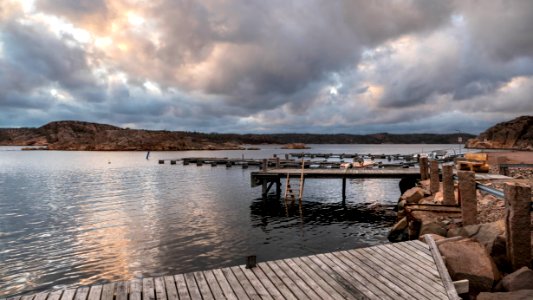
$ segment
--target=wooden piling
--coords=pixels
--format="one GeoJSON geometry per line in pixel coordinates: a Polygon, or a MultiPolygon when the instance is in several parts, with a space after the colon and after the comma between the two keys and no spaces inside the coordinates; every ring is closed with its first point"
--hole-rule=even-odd
{"type": "Polygon", "coordinates": [[[159,165],[160,164],[164,164],[164,160],[158,160],[159,165]]]}
{"type": "Polygon", "coordinates": [[[346,177],[342,178],[342,196],[343,202],[346,198],[346,177]]]}
{"type": "Polygon", "coordinates": [[[278,200],[281,196],[281,178],[282,177],[278,176],[276,182],[276,197],[278,200]]]}
{"type": "Polygon", "coordinates": [[[420,169],[421,180],[427,180],[428,178],[428,158],[426,157],[420,157],[419,161],[420,169]]]}
{"type": "Polygon", "coordinates": [[[276,156],[275,159],[275,166],[277,169],[280,168],[280,158],[276,156]]]}
{"type": "Polygon", "coordinates": [[[262,171],[266,172],[268,167],[268,161],[267,159],[263,159],[262,164],[262,171]]]}
{"type": "Polygon", "coordinates": [[[459,183],[459,189],[461,197],[461,212],[462,216],[463,226],[469,225],[473,225],[478,223],[477,218],[477,197],[476,192],[475,173],[471,171],[458,171],[459,183]]]}
{"type": "Polygon", "coordinates": [[[523,184],[515,183],[506,183],[504,187],[506,214],[506,238],[507,256],[511,264],[513,271],[525,266],[530,268],[531,256],[530,206],[531,198],[531,187],[523,184]]]}
{"type": "Polygon", "coordinates": [[[430,191],[432,195],[436,194],[439,190],[440,185],[439,174],[439,168],[438,161],[436,160],[431,160],[430,163],[430,191]]]}
{"type": "Polygon", "coordinates": [[[246,263],[246,264],[245,268],[248,269],[255,268],[256,266],[256,256],[254,255],[250,255],[252,256],[247,256],[246,263]]]}
{"type": "Polygon", "coordinates": [[[263,179],[262,182],[262,197],[265,198],[267,197],[268,189],[267,183],[268,184],[267,180],[263,179]]]}
{"type": "Polygon", "coordinates": [[[456,205],[454,189],[453,170],[453,166],[451,165],[443,165],[442,168],[443,178],[442,183],[443,181],[443,204],[446,205],[456,205]]]}

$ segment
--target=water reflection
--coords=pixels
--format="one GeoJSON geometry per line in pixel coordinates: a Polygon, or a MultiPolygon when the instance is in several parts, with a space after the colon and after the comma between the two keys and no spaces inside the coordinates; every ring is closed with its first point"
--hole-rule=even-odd
{"type": "MultiPolygon", "coordinates": [[[[32,290],[40,290],[131,279],[135,277],[166,275],[245,263],[244,256],[254,254],[262,261],[364,246],[385,242],[387,229],[391,222],[390,216],[369,208],[376,203],[387,206],[395,203],[399,194],[397,180],[353,180],[348,182],[346,203],[342,203],[341,180],[306,180],[302,217],[295,208],[287,216],[282,202],[259,200],[259,189],[250,189],[249,173],[255,169],[226,168],[205,166],[157,165],[157,159],[193,156],[213,156],[242,157],[242,151],[208,152],[152,152],[150,161],[145,159],[145,153],[133,152],[69,152],[3,151],[0,162],[0,296],[13,295],[32,290]]],[[[265,157],[285,150],[269,148],[265,150],[246,152],[246,157],[265,157]]],[[[325,147],[325,152],[338,152],[325,147]]],[[[391,146],[390,151],[399,152],[391,146]]]]}

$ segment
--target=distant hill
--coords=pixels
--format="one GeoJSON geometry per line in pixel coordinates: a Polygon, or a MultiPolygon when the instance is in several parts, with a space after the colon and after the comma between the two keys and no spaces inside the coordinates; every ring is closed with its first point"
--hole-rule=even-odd
{"type": "Polygon", "coordinates": [[[125,129],[110,125],[77,121],[58,121],[49,123],[39,128],[0,128],[0,145],[35,146],[45,146],[51,150],[72,150],[127,151],[146,150],[161,151],[235,149],[243,149],[238,145],[245,144],[286,144],[293,143],[316,144],[424,144],[448,144],[457,143],[458,137],[465,139],[475,137],[471,135],[462,133],[448,134],[396,134],[381,133],[365,135],[335,134],[228,134],[188,132],[180,131],[162,131],[131,129],[125,129]]]}
{"type": "Polygon", "coordinates": [[[533,116],[522,116],[509,121],[500,123],[499,123],[491,127],[477,137],[473,139],[468,140],[466,147],[470,148],[487,149],[503,149],[526,150],[533,150],[533,116]]]}
{"type": "Polygon", "coordinates": [[[37,146],[46,146],[50,150],[85,150],[108,151],[130,151],[143,150],[164,151],[197,150],[240,149],[239,145],[222,142],[212,142],[200,135],[190,134],[183,132],[157,131],[130,129],[124,129],[110,125],[76,121],[59,121],[50,123],[38,128],[4,129],[0,129],[0,145],[37,146]]]}

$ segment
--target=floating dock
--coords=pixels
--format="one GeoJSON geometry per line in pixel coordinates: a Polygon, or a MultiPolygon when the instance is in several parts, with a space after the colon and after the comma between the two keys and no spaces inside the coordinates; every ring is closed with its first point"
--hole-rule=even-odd
{"type": "Polygon", "coordinates": [[[6,300],[142,300],[223,299],[421,299],[459,299],[457,292],[446,270],[442,270],[442,259],[439,253],[434,251],[436,246],[418,241],[408,241],[365,248],[271,261],[258,263],[255,267],[248,269],[243,266],[238,266],[176,275],[142,279],[61,290],[8,298],[6,300]]]}

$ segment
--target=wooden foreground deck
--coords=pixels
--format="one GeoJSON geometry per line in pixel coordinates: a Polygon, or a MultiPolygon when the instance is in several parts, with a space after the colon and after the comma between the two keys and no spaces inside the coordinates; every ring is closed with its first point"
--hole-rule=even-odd
{"type": "Polygon", "coordinates": [[[419,241],[409,241],[400,243],[383,245],[367,248],[344,251],[258,263],[255,268],[250,269],[240,266],[169,276],[139,279],[130,281],[55,291],[9,298],[7,300],[147,300],[210,299],[451,299],[457,299],[455,290],[451,291],[446,289],[429,246],[419,241]]]}

